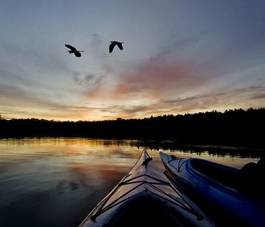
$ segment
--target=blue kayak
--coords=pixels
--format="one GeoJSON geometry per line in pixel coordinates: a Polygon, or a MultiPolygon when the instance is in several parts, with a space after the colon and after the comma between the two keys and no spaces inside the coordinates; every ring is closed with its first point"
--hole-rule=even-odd
{"type": "MultiPolygon", "coordinates": [[[[241,225],[239,226],[265,226],[265,201],[264,197],[249,194],[240,188],[240,171],[236,169],[201,159],[191,158],[180,158],[160,152],[160,157],[167,171],[167,174],[176,187],[182,188],[203,209],[213,220],[221,223],[221,225],[231,225],[231,223],[236,223],[241,225]]],[[[260,178],[263,176],[260,173],[260,178]]]]}

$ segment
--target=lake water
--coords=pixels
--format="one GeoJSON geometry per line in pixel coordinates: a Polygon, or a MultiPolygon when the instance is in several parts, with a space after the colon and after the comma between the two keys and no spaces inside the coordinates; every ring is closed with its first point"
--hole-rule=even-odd
{"type": "MultiPolygon", "coordinates": [[[[0,140],[0,226],[27,226],[64,227],[77,226],[91,210],[106,194],[130,169],[138,158],[143,148],[135,145],[132,141],[102,140],[74,138],[46,138],[42,139],[4,139],[0,140]]],[[[251,161],[257,162],[257,158],[246,158],[237,156],[233,157],[229,155],[223,156],[211,155],[206,151],[200,153],[186,152],[175,150],[170,152],[176,156],[191,157],[198,157],[217,162],[238,168],[251,161]]],[[[163,166],[159,160],[158,150],[152,150],[148,153],[155,158],[158,168],[162,170],[163,166]]]]}

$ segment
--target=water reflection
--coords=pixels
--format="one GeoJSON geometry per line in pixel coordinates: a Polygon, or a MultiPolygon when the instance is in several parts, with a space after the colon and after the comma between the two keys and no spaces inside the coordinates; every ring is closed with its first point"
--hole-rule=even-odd
{"type": "MultiPolygon", "coordinates": [[[[10,139],[0,140],[0,226],[76,226],[109,190],[128,172],[139,156],[143,146],[138,145],[137,141],[97,140],[93,140],[77,138],[44,138],[40,139],[10,139]]],[[[201,153],[195,152],[186,152],[178,150],[174,150],[173,155],[185,157],[199,157],[239,168],[248,162],[252,161],[256,162],[258,158],[244,158],[237,156],[233,157],[229,155],[212,155],[206,151],[201,153]]],[[[155,158],[158,168],[163,169],[158,157],[159,157],[157,150],[153,150],[149,153],[155,158]]],[[[163,149],[163,151],[168,152],[173,149],[163,149]]]]}

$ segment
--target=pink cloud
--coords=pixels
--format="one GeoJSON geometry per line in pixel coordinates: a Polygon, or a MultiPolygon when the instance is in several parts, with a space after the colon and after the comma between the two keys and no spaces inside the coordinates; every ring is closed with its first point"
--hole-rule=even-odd
{"type": "Polygon", "coordinates": [[[142,67],[134,72],[121,75],[118,87],[122,86],[127,85],[128,89],[124,92],[132,92],[144,90],[147,90],[152,93],[161,90],[161,91],[174,88],[176,86],[180,86],[185,84],[189,84],[192,80],[191,75],[192,77],[192,72],[190,68],[186,66],[174,64],[170,65],[153,65],[149,64],[142,67]]]}
{"type": "Polygon", "coordinates": [[[86,92],[87,96],[94,99],[125,99],[130,98],[143,97],[157,99],[163,98],[168,96],[200,85],[204,83],[204,79],[199,77],[204,73],[199,73],[200,70],[196,70],[191,66],[183,64],[152,64],[148,62],[131,71],[127,71],[122,72],[117,75],[115,83],[111,86],[105,86],[104,81],[92,89],[86,92]]]}

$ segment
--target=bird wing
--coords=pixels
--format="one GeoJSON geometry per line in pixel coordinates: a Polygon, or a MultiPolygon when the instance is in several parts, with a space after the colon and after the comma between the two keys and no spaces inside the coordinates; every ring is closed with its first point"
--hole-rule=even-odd
{"type": "Polygon", "coordinates": [[[76,51],[76,48],[68,44],[65,44],[65,47],[69,48],[71,51],[76,51]]]}
{"type": "Polygon", "coordinates": [[[123,47],[121,42],[117,42],[117,45],[120,50],[123,50],[123,47]]]}
{"type": "Polygon", "coordinates": [[[77,57],[81,57],[81,53],[77,51],[78,52],[74,52],[74,55],[77,57]]]}
{"type": "Polygon", "coordinates": [[[116,44],[113,42],[109,45],[109,53],[113,53],[112,52],[116,44]]]}

